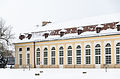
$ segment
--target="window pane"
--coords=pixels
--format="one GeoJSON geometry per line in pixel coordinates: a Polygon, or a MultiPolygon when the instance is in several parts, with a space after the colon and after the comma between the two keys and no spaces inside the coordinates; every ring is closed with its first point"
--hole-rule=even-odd
{"type": "Polygon", "coordinates": [[[92,55],[90,53],[90,49],[86,49],[86,55],[92,55]]]}
{"type": "Polygon", "coordinates": [[[53,62],[50,64],[55,65],[55,58],[52,58],[51,62],[53,62]]]}
{"type": "Polygon", "coordinates": [[[44,58],[44,65],[47,65],[48,63],[48,58],[44,58]]]}
{"type": "Polygon", "coordinates": [[[47,57],[48,55],[48,53],[46,52],[44,52],[44,57],[47,57]]]}
{"type": "Polygon", "coordinates": [[[52,51],[51,54],[51,56],[55,56],[55,51],[52,51]]]}
{"type": "Polygon", "coordinates": [[[37,65],[40,65],[40,58],[37,58],[37,65]]]}
{"type": "Polygon", "coordinates": [[[77,57],[76,62],[77,60],[77,64],[81,64],[81,57],[77,57]]]}
{"type": "Polygon", "coordinates": [[[72,50],[68,50],[68,56],[72,56],[72,50]]]}
{"type": "Polygon", "coordinates": [[[64,56],[63,51],[59,51],[59,56],[64,56]]]}
{"type": "Polygon", "coordinates": [[[120,55],[116,55],[116,64],[120,64],[120,55]]]}
{"type": "Polygon", "coordinates": [[[68,57],[68,64],[72,64],[72,57],[68,57]]]}
{"type": "Polygon", "coordinates": [[[19,51],[22,51],[22,48],[19,48],[19,51]]]}
{"type": "Polygon", "coordinates": [[[59,64],[62,65],[63,65],[64,62],[62,61],[64,60],[63,57],[60,57],[59,60],[59,64]]]}
{"type": "Polygon", "coordinates": [[[86,56],[86,64],[90,64],[91,62],[90,56],[86,56]]]}
{"type": "Polygon", "coordinates": [[[40,57],[40,52],[37,52],[37,57],[40,57]]]}
{"type": "Polygon", "coordinates": [[[111,56],[106,56],[106,64],[111,64],[111,56]]]}
{"type": "Polygon", "coordinates": [[[30,48],[28,46],[27,51],[30,51],[30,48]]]}
{"type": "Polygon", "coordinates": [[[76,53],[77,56],[81,55],[81,50],[77,50],[76,53]]]}
{"type": "Polygon", "coordinates": [[[19,65],[22,65],[22,54],[19,54],[19,65]]]}

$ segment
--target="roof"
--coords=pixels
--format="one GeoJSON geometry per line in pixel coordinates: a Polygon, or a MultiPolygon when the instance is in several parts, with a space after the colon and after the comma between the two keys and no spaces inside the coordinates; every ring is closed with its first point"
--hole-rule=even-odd
{"type": "Polygon", "coordinates": [[[53,30],[67,28],[76,27],[85,26],[94,25],[103,24],[107,23],[116,22],[120,21],[120,13],[116,13],[118,14],[105,15],[92,17],[82,18],[83,19],[69,21],[60,23],[53,23],[55,22],[50,23],[45,26],[41,26],[37,27],[32,30],[34,32],[40,31],[53,30]]]}
{"type": "Polygon", "coordinates": [[[80,28],[84,26],[84,27],[92,25],[97,25],[101,27],[101,24],[104,24],[116,22],[120,22],[120,13],[116,14],[101,16],[91,17],[85,18],[78,20],[71,21],[62,23],[55,24],[57,23],[51,23],[45,26],[38,27],[31,32],[35,32],[34,33],[31,39],[27,40],[29,39],[26,38],[22,40],[20,40],[16,39],[18,40],[14,43],[21,43],[28,42],[39,41],[43,41],[58,40],[66,39],[77,38],[89,37],[96,36],[111,35],[116,34],[120,34],[119,30],[118,32],[116,28],[112,29],[102,30],[99,34],[94,31],[89,31],[83,32],[83,33],[79,35],[76,33],[65,34],[63,37],[60,37],[60,35],[52,35],[47,37],[49,38],[45,38],[43,35],[44,33],[49,32],[51,31],[49,30],[55,30],[59,29],[64,30],[66,28],[70,28],[75,27],[80,28]]]}

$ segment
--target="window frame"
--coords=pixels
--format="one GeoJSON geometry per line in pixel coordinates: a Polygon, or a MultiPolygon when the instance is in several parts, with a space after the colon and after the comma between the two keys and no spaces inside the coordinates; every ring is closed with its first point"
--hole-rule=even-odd
{"type": "Polygon", "coordinates": [[[95,59],[94,57],[95,60],[94,61],[96,65],[101,64],[101,45],[100,44],[96,44],[95,46],[94,55],[95,59]],[[96,57],[100,58],[99,59],[97,63],[96,57]],[[96,55],[96,50],[98,53],[96,55]]]}
{"type": "Polygon", "coordinates": [[[36,59],[35,57],[36,61],[36,65],[39,66],[41,65],[41,60],[40,62],[41,57],[40,53],[41,54],[39,46],[36,50],[36,59]],[[39,57],[38,55],[39,52],[39,57]],[[39,50],[38,51],[38,49],[39,49],[39,50]]]}
{"type": "Polygon", "coordinates": [[[56,49],[57,48],[53,47],[51,49],[51,55],[50,53],[51,61],[51,65],[55,65],[56,63],[56,49]],[[54,48],[54,49],[53,50],[53,48],[54,48]]]}
{"type": "Polygon", "coordinates": [[[105,64],[112,64],[112,51],[111,44],[110,43],[106,43],[105,46],[105,64]]]}
{"type": "Polygon", "coordinates": [[[81,60],[81,53],[82,55],[81,51],[81,47],[82,46],[78,45],[76,47],[75,59],[76,63],[74,64],[79,65],[82,63],[81,60]],[[80,52],[79,56],[78,53],[77,55],[78,51],[80,51],[80,52]],[[80,61],[78,61],[78,58],[80,58],[80,61]],[[79,47],[79,48],[78,49],[78,47],[79,47]]]}
{"type": "Polygon", "coordinates": [[[115,62],[116,64],[120,64],[120,43],[119,41],[116,45],[115,52],[115,62]],[[117,58],[118,55],[118,60],[117,58]]]}
{"type": "Polygon", "coordinates": [[[58,56],[59,58],[58,59],[58,63],[59,65],[63,65],[64,63],[64,47],[62,46],[60,46],[58,50],[59,50],[58,56]],[[59,54],[62,53],[61,55],[59,54]],[[60,49],[61,48],[63,49],[60,49]]]}
{"type": "Polygon", "coordinates": [[[43,65],[48,65],[48,49],[46,46],[43,50],[43,65]],[[44,56],[46,52],[47,56],[44,56]],[[45,50],[46,48],[47,50],[45,50]]]}
{"type": "Polygon", "coordinates": [[[73,59],[72,61],[73,57],[72,59],[73,53],[72,46],[68,46],[67,49],[67,63],[68,65],[72,65],[73,63],[73,59]]]}
{"type": "Polygon", "coordinates": [[[23,58],[24,57],[20,58],[20,55],[22,55],[23,48],[19,47],[21,48],[18,48],[18,63],[19,67],[22,67],[23,64],[23,58]],[[20,60],[22,63],[22,64],[20,64],[20,60]],[[20,51],[20,49],[21,49],[21,50],[20,51]]]}
{"type": "Polygon", "coordinates": [[[85,44],[85,63],[86,65],[90,65],[91,63],[91,47],[88,43],[86,46],[85,44]]]}

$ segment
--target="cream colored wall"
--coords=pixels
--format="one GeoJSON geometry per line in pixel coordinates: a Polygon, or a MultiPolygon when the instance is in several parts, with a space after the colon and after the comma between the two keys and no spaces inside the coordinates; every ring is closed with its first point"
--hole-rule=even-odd
{"type": "MultiPolygon", "coordinates": [[[[120,40],[120,38],[113,38],[114,37],[120,37],[120,35],[112,35],[110,36],[93,37],[83,38],[76,39],[62,40],[50,41],[42,42],[38,42],[37,41],[36,46],[40,46],[41,56],[40,54],[41,58],[41,62],[43,61],[42,58],[43,60],[42,50],[43,52],[42,47],[44,46],[48,46],[48,65],[50,65],[50,47],[51,45],[55,45],[56,47],[56,63],[58,66],[58,60],[57,62],[58,56],[58,46],[60,45],[64,45],[64,65],[68,64],[66,62],[66,50],[67,52],[66,47],[67,44],[72,44],[73,50],[73,62],[71,63],[75,64],[75,59],[74,61],[75,57],[75,44],[80,43],[82,48],[81,47],[82,55],[81,54],[82,58],[81,56],[82,61],[81,64],[84,64],[84,59],[85,61],[84,56],[85,49],[84,48],[84,44],[90,42],[91,44],[91,56],[92,56],[91,60],[91,64],[94,64],[94,60],[93,55],[94,57],[94,53],[93,49],[94,51],[93,43],[96,42],[101,42],[101,57],[102,61],[101,59],[101,64],[104,64],[104,47],[103,45],[104,41],[111,41],[112,51],[112,64],[115,64],[114,57],[114,41],[116,40],[120,40]],[[113,39],[102,39],[104,38],[111,38],[113,39]],[[79,40],[81,41],[78,41],[79,40]],[[70,42],[71,41],[73,42],[70,42]]],[[[26,47],[30,47],[31,51],[30,49],[30,65],[31,63],[33,68],[34,66],[34,50],[33,43],[23,43],[19,44],[15,44],[15,65],[19,64],[18,63],[18,48],[22,47],[23,49],[23,64],[26,64],[26,47]]]]}

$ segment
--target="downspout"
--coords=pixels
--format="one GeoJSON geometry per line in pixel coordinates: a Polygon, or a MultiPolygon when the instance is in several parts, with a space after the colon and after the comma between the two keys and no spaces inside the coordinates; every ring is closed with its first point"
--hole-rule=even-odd
{"type": "Polygon", "coordinates": [[[34,68],[36,68],[35,61],[35,41],[33,42],[34,44],[34,68]]]}

